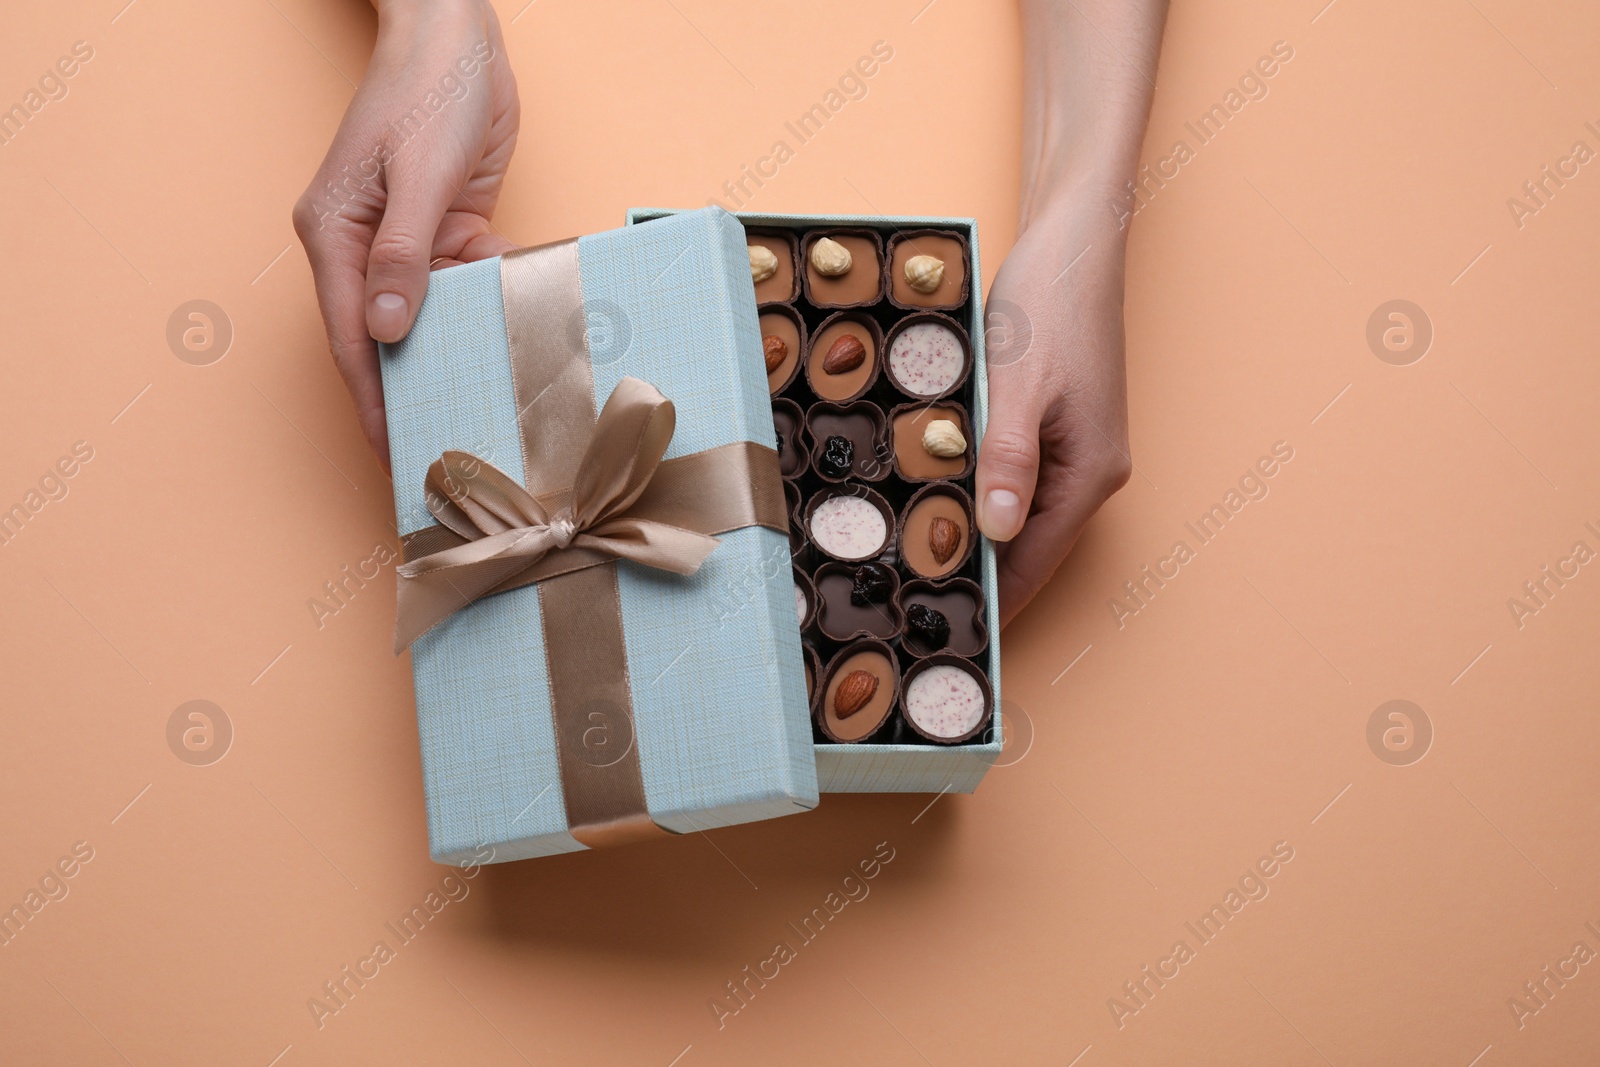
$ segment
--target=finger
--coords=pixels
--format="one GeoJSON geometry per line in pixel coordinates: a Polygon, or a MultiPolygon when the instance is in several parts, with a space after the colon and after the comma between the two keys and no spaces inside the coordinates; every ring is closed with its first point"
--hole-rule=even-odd
{"type": "Polygon", "coordinates": [[[1007,389],[997,374],[992,384],[994,394],[990,407],[990,419],[979,450],[976,478],[978,524],[984,535],[997,542],[1007,542],[1019,534],[1028,516],[1038,477],[1040,450],[1039,440],[1040,412],[1033,400],[1016,389],[1007,389]]]}
{"type": "Polygon", "coordinates": [[[1021,533],[1010,542],[997,546],[997,556],[1002,626],[1008,623],[1049,581],[1077,541],[1089,519],[1127,481],[1127,464],[1115,457],[1064,471],[1065,484],[1047,494],[1051,505],[1031,515],[1021,533]]]}
{"type": "Polygon", "coordinates": [[[473,262],[501,255],[518,247],[511,241],[496,233],[487,233],[467,243],[459,257],[462,262],[473,262]]]}
{"type": "Polygon", "coordinates": [[[373,238],[367,265],[365,287],[366,328],[372,337],[387,344],[399,341],[409,332],[427,289],[429,267],[436,234],[455,191],[451,183],[440,176],[392,165],[386,173],[387,198],[382,219],[373,238]]]}
{"type": "Polygon", "coordinates": [[[515,244],[493,229],[491,224],[483,215],[471,210],[452,210],[446,214],[435,236],[433,250],[435,258],[432,269],[439,269],[443,266],[478,261],[500,255],[516,248],[515,244]]]}
{"type": "Polygon", "coordinates": [[[369,335],[364,310],[366,245],[361,228],[337,220],[324,224],[311,209],[296,208],[295,226],[312,267],[319,306],[323,315],[331,354],[353,400],[360,426],[387,472],[389,468],[389,449],[377,348],[369,335]]]}

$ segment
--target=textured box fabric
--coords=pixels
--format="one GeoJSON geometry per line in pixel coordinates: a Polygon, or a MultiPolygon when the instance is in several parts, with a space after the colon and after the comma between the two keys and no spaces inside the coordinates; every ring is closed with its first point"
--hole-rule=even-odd
{"type": "MultiPolygon", "coordinates": [[[[1000,629],[996,559],[992,542],[980,537],[980,583],[985,593],[989,646],[987,669],[995,703],[991,739],[983,743],[946,747],[924,745],[819,743],[814,746],[820,790],[824,792],[972,792],[1003,752],[1004,720],[1001,696],[1000,629]]],[[[770,215],[740,213],[737,217],[744,225],[766,229],[787,229],[795,232],[845,226],[877,229],[887,239],[894,231],[930,228],[959,232],[968,236],[971,288],[967,314],[961,318],[972,344],[974,397],[970,410],[975,440],[981,440],[987,418],[988,404],[979,249],[976,221],[970,218],[776,214],[770,215]]],[[[633,208],[627,214],[627,223],[656,225],[679,214],[671,209],[633,208]]]]}
{"type": "MultiPolygon", "coordinates": [[[[649,813],[658,824],[680,833],[789,814],[816,806],[817,782],[786,535],[761,526],[728,532],[695,576],[682,577],[623,562],[617,565],[637,743],[649,813]]],[[[582,237],[578,248],[598,410],[625,375],[649,381],[675,403],[677,420],[667,459],[742,440],[776,447],[743,231],[733,216],[710,207],[641,227],[582,237]]],[[[458,862],[490,845],[497,861],[582,850],[568,831],[550,703],[537,585],[478,600],[411,646],[431,853],[437,862],[458,862]]],[[[434,273],[411,334],[381,353],[399,531],[404,535],[433,523],[424,503],[425,470],[447,449],[470,450],[520,480],[522,469],[497,258],[434,273]]]]}

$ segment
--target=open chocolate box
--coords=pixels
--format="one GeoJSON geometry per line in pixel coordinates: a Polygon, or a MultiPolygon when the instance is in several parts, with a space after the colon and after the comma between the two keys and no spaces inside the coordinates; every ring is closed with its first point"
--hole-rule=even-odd
{"type": "MultiPolygon", "coordinates": [[[[1002,750],[998,602],[993,546],[977,531],[972,504],[974,459],[988,412],[977,228],[972,219],[740,214],[752,252],[753,307],[759,323],[790,514],[796,602],[821,792],[971,792],[1002,750]]],[[[666,209],[632,209],[629,226],[677,213],[666,209]]]]}

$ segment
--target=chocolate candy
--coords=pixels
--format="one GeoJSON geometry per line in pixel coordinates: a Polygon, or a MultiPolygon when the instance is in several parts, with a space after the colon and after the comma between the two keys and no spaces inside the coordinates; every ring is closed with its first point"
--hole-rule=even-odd
{"type": "Polygon", "coordinates": [[[885,725],[900,695],[899,671],[891,649],[880,640],[864,640],[848,646],[837,655],[828,667],[827,678],[817,709],[817,722],[824,735],[837,743],[858,743],[873,735],[885,725]],[[863,672],[873,685],[865,702],[858,704],[852,699],[867,688],[860,676],[863,672]],[[841,689],[846,691],[841,702],[841,689]]]}
{"type": "Polygon", "coordinates": [[[904,480],[921,482],[931,480],[961,478],[971,472],[974,451],[969,423],[965,410],[957,404],[914,403],[897,406],[890,414],[893,459],[895,471],[904,480]],[[952,456],[935,455],[925,444],[929,425],[942,422],[952,424],[966,442],[966,448],[960,455],[952,456]]]}
{"type": "Polygon", "coordinates": [[[758,322],[763,342],[763,354],[773,350],[772,340],[782,345],[782,358],[767,370],[768,393],[775,396],[786,389],[798,376],[805,349],[806,334],[804,321],[794,309],[784,304],[774,304],[761,307],[758,322]]]}
{"type": "Polygon", "coordinates": [[[889,641],[899,636],[904,628],[904,617],[894,595],[898,590],[898,579],[889,568],[874,563],[858,568],[846,563],[828,562],[817,569],[814,580],[819,602],[815,623],[824,636],[836,641],[847,641],[859,636],[869,636],[889,641]],[[873,588],[874,598],[858,597],[858,570],[874,569],[874,580],[883,582],[881,588],[873,588]]]}
{"type": "Polygon", "coordinates": [[[992,715],[993,695],[988,682],[971,662],[947,653],[940,653],[920,661],[908,670],[901,705],[905,722],[914,733],[937,744],[953,744],[977,738],[987,727],[992,715]]]}
{"type": "Polygon", "coordinates": [[[977,657],[987,645],[987,627],[984,616],[984,595],[978,584],[964,577],[936,583],[924,580],[906,582],[899,591],[898,600],[908,621],[908,627],[902,642],[902,648],[913,656],[924,657],[944,650],[968,658],[977,657]],[[942,634],[920,631],[913,621],[922,616],[924,610],[943,618],[946,628],[942,634]]]}
{"type": "Polygon", "coordinates": [[[873,319],[855,312],[842,312],[826,320],[808,342],[809,351],[805,366],[806,379],[814,393],[821,399],[841,403],[857,399],[867,393],[878,377],[882,339],[881,329],[873,319]],[[835,369],[828,369],[828,357],[838,343],[847,339],[861,346],[862,359],[847,369],[837,369],[837,361],[845,350],[841,349],[835,353],[835,369]]]}
{"type": "Polygon", "coordinates": [[[971,554],[973,521],[970,501],[963,491],[947,483],[934,482],[927,485],[914,496],[904,512],[900,543],[902,562],[918,577],[934,579],[950,575],[960,567],[971,554]]]}
{"type": "MultiPolygon", "coordinates": [[[[802,248],[804,292],[807,300],[818,308],[845,308],[864,307],[877,303],[883,292],[882,240],[877,231],[865,229],[817,231],[807,235],[802,248]],[[819,268],[815,251],[817,243],[825,239],[830,240],[843,249],[850,259],[850,267],[838,273],[826,274],[819,268]]],[[[834,267],[825,257],[823,266],[834,267]]]]}
{"type": "Polygon", "coordinates": [[[776,269],[773,274],[754,285],[757,303],[792,301],[797,296],[799,276],[796,268],[797,248],[794,236],[786,231],[758,231],[747,231],[747,245],[754,247],[763,247],[771,251],[776,258],[776,269]]]}
{"type": "Polygon", "coordinates": [[[894,527],[894,513],[885,500],[872,490],[857,486],[838,486],[815,495],[807,507],[807,528],[813,545],[829,557],[848,562],[860,562],[880,555],[892,542],[894,527]]]}
{"type": "Polygon", "coordinates": [[[971,365],[971,347],[964,330],[946,315],[929,312],[907,317],[893,328],[885,341],[885,369],[890,381],[903,393],[917,399],[930,400],[949,395],[965,382],[971,365]]]}
{"type": "Polygon", "coordinates": [[[825,480],[838,481],[853,477],[875,482],[887,477],[891,470],[886,421],[881,408],[865,400],[843,405],[827,402],[812,404],[805,415],[811,439],[817,443],[813,455],[813,464],[825,480]],[[823,463],[823,456],[832,438],[837,436],[846,439],[853,449],[849,463],[823,463]]]}
{"type": "Polygon", "coordinates": [[[902,309],[955,309],[966,302],[968,291],[966,244],[964,237],[954,232],[931,230],[897,232],[890,240],[886,267],[888,296],[891,303],[902,309]],[[909,260],[919,256],[930,256],[941,261],[943,269],[940,284],[930,293],[919,292],[907,279],[906,266],[909,260]]]}

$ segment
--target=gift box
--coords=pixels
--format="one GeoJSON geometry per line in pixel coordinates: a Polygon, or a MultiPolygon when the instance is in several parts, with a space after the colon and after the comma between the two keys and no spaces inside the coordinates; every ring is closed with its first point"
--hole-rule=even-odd
{"type": "Polygon", "coordinates": [[[411,650],[431,854],[437,862],[506,861],[780,816],[816,806],[818,772],[791,574],[787,500],[782,486],[743,229],[729,213],[712,208],[435,272],[409,337],[381,351],[397,518],[403,548],[397,641],[411,650]]]}
{"type": "MultiPolygon", "coordinates": [[[[773,414],[788,438],[810,425],[810,448],[782,467],[790,491],[797,585],[818,598],[826,585],[842,598],[855,565],[806,547],[806,525],[822,496],[853,493],[884,505],[899,536],[872,558],[885,562],[892,591],[880,610],[890,616],[881,632],[832,626],[813,603],[802,615],[808,675],[814,682],[812,737],[819,785],[823,792],[972,792],[1003,750],[1005,724],[1001,707],[998,592],[993,545],[977,534],[970,511],[973,465],[988,406],[977,226],[968,218],[740,214],[749,246],[771,252],[772,273],[754,286],[760,324],[799,352],[774,366],[769,375],[773,414]],[[933,414],[954,422],[967,438],[964,457],[934,471],[907,470],[898,450],[833,477],[817,469],[824,442],[861,410],[870,422],[906,420],[920,432],[933,414]],[[991,711],[979,725],[957,737],[917,727],[909,703],[917,676],[962,667],[979,667],[978,683],[991,711]],[[964,336],[968,349],[960,377],[926,395],[898,377],[891,357],[895,338],[919,323],[939,323],[964,336]],[[884,724],[853,740],[840,730],[860,720],[830,721],[825,705],[857,653],[890,666],[880,688],[894,690],[884,724]],[[905,557],[918,502],[928,499],[965,519],[969,536],[939,575],[921,574],[905,557]],[[830,334],[849,322],[857,322],[866,348],[875,349],[867,371],[835,379],[817,373],[830,334]],[[913,606],[941,606],[958,626],[951,604],[978,604],[977,618],[942,649],[908,631],[905,614],[913,606]],[[949,267],[941,283],[924,292],[905,286],[914,253],[933,253],[949,267]],[[813,266],[812,251],[826,237],[851,253],[852,269],[833,276],[813,266]],[[836,682],[821,675],[826,662],[836,682]]],[[[670,210],[635,207],[626,214],[629,225],[645,234],[685,216],[670,210]]]]}

